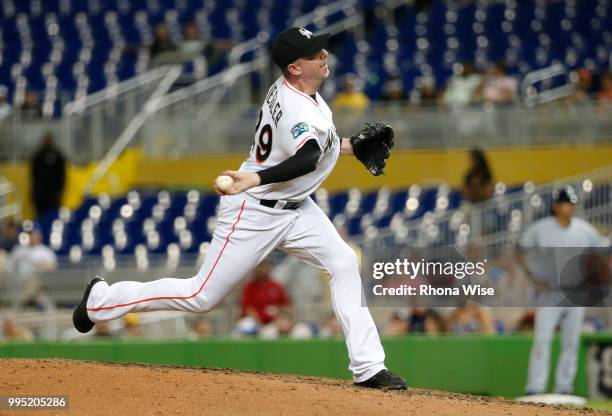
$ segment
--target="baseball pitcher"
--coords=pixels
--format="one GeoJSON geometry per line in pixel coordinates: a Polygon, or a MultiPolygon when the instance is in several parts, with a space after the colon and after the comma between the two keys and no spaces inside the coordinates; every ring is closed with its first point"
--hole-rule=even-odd
{"type": "Polygon", "coordinates": [[[109,286],[102,278],[96,278],[89,283],[81,303],[74,311],[74,325],[80,332],[87,332],[98,322],[115,319],[127,313],[158,310],[174,310],[200,313],[209,311],[260,262],[277,247],[329,273],[333,306],[346,338],[353,380],[357,386],[385,389],[406,389],[406,381],[386,370],[384,363],[385,355],[373,320],[367,308],[361,305],[362,291],[356,255],[343,240],[327,217],[309,197],[329,175],[341,153],[354,154],[375,177],[384,172],[385,162],[393,145],[393,130],[383,123],[372,123],[352,137],[341,139],[334,126],[330,109],[317,91],[329,74],[326,48],[329,34],[316,35],[302,28],[293,27],[279,34],[272,48],[273,59],[283,74],[269,89],[261,108],[249,157],[237,171],[227,171],[222,174],[232,178],[231,184],[215,188],[221,196],[218,222],[205,262],[195,276],[189,279],[162,279],[145,283],[135,282],[119,282],[109,286]]]}

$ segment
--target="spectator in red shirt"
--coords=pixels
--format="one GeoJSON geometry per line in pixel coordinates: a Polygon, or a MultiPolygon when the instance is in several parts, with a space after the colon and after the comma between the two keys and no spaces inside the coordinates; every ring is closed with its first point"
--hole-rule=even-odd
{"type": "Polygon", "coordinates": [[[599,100],[605,101],[609,103],[612,102],[612,72],[608,72],[601,75],[601,90],[599,91],[597,96],[599,100]]]}
{"type": "Polygon", "coordinates": [[[249,316],[254,318],[261,324],[266,324],[272,321],[282,307],[286,307],[290,306],[290,300],[283,286],[279,283],[273,280],[271,276],[271,265],[268,261],[264,261],[255,268],[252,279],[247,282],[242,291],[241,306],[242,308],[241,317],[249,316]]]}

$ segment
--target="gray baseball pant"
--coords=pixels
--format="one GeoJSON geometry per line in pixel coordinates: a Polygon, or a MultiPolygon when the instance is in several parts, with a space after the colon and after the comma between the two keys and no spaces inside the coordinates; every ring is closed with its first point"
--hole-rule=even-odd
{"type": "Polygon", "coordinates": [[[568,394],[572,393],[574,388],[574,381],[576,373],[581,330],[585,309],[581,307],[540,307],[536,309],[535,322],[535,330],[529,365],[526,392],[538,394],[543,392],[547,389],[550,360],[550,355],[552,340],[556,326],[560,322],[561,338],[561,353],[556,367],[555,393],[568,394]]]}

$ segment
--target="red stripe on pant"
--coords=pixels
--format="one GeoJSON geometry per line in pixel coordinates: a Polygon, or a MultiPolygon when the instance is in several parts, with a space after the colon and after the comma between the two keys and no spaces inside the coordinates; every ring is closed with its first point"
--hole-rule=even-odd
{"type": "Polygon", "coordinates": [[[189,299],[198,295],[204,288],[216,267],[226,247],[229,242],[231,236],[234,232],[243,212],[246,201],[243,201],[241,208],[236,221],[233,225],[231,231],[226,238],[225,243],[214,264],[200,288],[193,294],[188,296],[162,297],[149,298],[136,301],[128,303],[110,306],[95,308],[87,308],[88,311],[96,312],[97,311],[113,309],[115,308],[129,306],[144,302],[159,300],[185,299],[189,299]]]}

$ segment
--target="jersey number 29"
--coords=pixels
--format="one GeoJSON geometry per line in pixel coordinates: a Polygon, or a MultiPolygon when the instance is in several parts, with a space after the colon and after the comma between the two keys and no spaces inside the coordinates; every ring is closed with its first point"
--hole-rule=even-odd
{"type": "MultiPolygon", "coordinates": [[[[255,153],[256,161],[260,163],[264,162],[270,155],[272,150],[273,136],[272,132],[272,128],[270,124],[265,124],[261,129],[259,133],[258,138],[255,144],[255,153]]],[[[259,119],[256,128],[256,133],[259,129],[262,118],[262,114],[260,111],[259,119]]]]}

